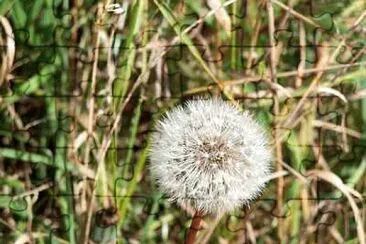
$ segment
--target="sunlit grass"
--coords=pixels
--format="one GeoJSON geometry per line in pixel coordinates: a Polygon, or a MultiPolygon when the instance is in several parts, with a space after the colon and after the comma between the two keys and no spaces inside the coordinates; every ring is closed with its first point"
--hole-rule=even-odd
{"type": "Polygon", "coordinates": [[[271,1],[272,7],[265,1],[162,1],[135,0],[112,6],[113,1],[79,1],[43,0],[26,1],[0,0],[0,115],[0,239],[2,243],[35,239],[42,244],[52,240],[65,243],[100,242],[183,243],[193,213],[191,207],[171,204],[158,191],[149,176],[147,154],[154,123],[163,112],[184,100],[197,96],[220,96],[251,112],[271,137],[275,159],[273,179],[262,197],[249,210],[245,208],[218,221],[206,218],[198,237],[199,242],[268,243],[364,243],[364,228],[366,100],[365,95],[366,84],[364,27],[366,2],[362,1],[330,1],[313,5],[313,9],[303,1],[271,1]],[[211,8],[223,3],[225,8],[211,8]],[[273,24],[275,32],[269,31],[273,24]]]}

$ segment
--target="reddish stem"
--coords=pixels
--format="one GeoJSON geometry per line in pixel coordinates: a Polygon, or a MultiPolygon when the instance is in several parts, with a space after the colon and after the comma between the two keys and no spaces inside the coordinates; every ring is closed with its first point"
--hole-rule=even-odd
{"type": "Polygon", "coordinates": [[[187,238],[186,236],[185,244],[194,244],[195,242],[196,237],[197,233],[200,229],[200,225],[203,218],[203,215],[199,212],[197,211],[193,217],[191,225],[188,231],[187,238]]]}

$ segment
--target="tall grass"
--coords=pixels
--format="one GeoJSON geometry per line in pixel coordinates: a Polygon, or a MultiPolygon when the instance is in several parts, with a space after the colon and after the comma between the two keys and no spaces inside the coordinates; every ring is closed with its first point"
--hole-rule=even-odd
{"type": "Polygon", "coordinates": [[[150,179],[147,169],[150,131],[162,113],[176,104],[196,96],[221,96],[250,111],[267,129],[272,138],[273,152],[275,156],[273,177],[263,197],[254,204],[220,220],[206,218],[198,237],[199,243],[365,243],[365,133],[366,125],[365,14],[366,4],[363,0],[349,1],[253,1],[137,0],[133,1],[83,1],[39,0],[29,1],[0,0],[0,115],[0,242],[71,243],[182,243],[194,213],[188,205],[182,209],[166,201],[150,179]]]}

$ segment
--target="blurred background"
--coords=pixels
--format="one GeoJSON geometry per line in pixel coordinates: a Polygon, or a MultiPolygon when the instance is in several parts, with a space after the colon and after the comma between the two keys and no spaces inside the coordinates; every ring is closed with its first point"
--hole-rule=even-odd
{"type": "Polygon", "coordinates": [[[0,243],[183,243],[194,212],[189,206],[177,206],[167,201],[152,182],[147,169],[150,132],[154,130],[154,122],[167,110],[185,100],[197,97],[220,96],[251,112],[269,133],[274,156],[273,177],[262,197],[250,206],[217,220],[207,217],[197,238],[200,243],[365,243],[366,97],[365,41],[366,23],[366,2],[362,0],[346,1],[316,0],[204,0],[162,1],[158,0],[112,1],[82,0],[0,0],[0,243]]]}

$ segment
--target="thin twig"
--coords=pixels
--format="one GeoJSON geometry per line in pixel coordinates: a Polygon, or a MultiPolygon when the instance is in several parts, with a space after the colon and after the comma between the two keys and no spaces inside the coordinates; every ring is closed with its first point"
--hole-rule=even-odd
{"type": "MultiPolygon", "coordinates": [[[[335,70],[348,68],[366,65],[366,61],[361,61],[361,62],[345,64],[336,65],[319,68],[313,68],[307,69],[303,71],[303,75],[307,75],[320,72],[332,71],[335,70]]],[[[238,85],[246,83],[259,82],[270,79],[270,75],[259,75],[261,76],[257,76],[245,77],[240,79],[234,80],[226,80],[221,83],[225,86],[238,85]]],[[[184,95],[194,95],[194,94],[208,91],[214,88],[216,84],[210,84],[210,86],[205,86],[194,88],[191,89],[185,92],[184,91],[184,95]]],[[[298,71],[296,69],[295,71],[291,71],[283,72],[277,74],[277,78],[282,78],[293,77],[298,75],[298,71]]]]}
{"type": "Polygon", "coordinates": [[[261,18],[258,16],[256,19],[254,26],[254,33],[251,38],[251,45],[248,57],[248,59],[245,72],[246,75],[249,75],[252,70],[252,66],[254,59],[255,49],[256,43],[257,45],[259,35],[260,33],[260,29],[262,24],[261,22],[261,18]]]}
{"type": "Polygon", "coordinates": [[[366,16],[366,10],[363,11],[363,12],[355,22],[355,24],[354,22],[351,28],[353,29],[357,27],[362,21],[366,16]]]}
{"type": "Polygon", "coordinates": [[[296,107],[291,113],[288,117],[283,123],[283,128],[293,128],[293,123],[294,121],[299,115],[300,110],[302,109],[306,102],[308,97],[311,93],[315,89],[319,82],[322,75],[321,71],[313,80],[309,87],[303,95],[299,102],[298,102],[296,107]]]}
{"type": "MultiPolygon", "coordinates": [[[[97,14],[96,31],[96,37],[93,59],[92,78],[91,76],[92,81],[90,91],[90,95],[91,99],[89,105],[88,129],[88,135],[86,143],[86,147],[84,157],[84,163],[87,168],[89,163],[89,158],[91,147],[91,140],[93,132],[94,126],[94,112],[96,83],[96,79],[98,62],[99,55],[100,35],[103,17],[103,5],[101,2],[98,6],[97,14]]],[[[89,237],[91,225],[91,220],[92,210],[94,202],[90,201],[89,203],[85,227],[84,239],[84,243],[87,244],[89,241],[89,237]]],[[[82,197],[86,198],[86,188],[83,191],[82,197]]],[[[105,0],[105,5],[108,5],[109,1],[105,0]]],[[[87,184],[87,179],[85,176],[84,180],[87,184]]],[[[98,179],[97,174],[96,176],[96,182],[98,179]]],[[[95,197],[93,193],[92,199],[95,197]]],[[[85,187],[88,186],[85,183],[85,187]]]]}
{"type": "MultiPolygon", "coordinates": [[[[270,75],[271,75],[270,79],[272,83],[277,83],[276,57],[276,50],[274,34],[275,32],[275,27],[274,12],[271,0],[267,2],[268,24],[269,37],[270,45],[270,75]]],[[[279,100],[276,92],[274,95],[274,105],[273,109],[274,115],[275,141],[276,168],[276,172],[280,172],[284,170],[280,162],[282,159],[282,150],[280,136],[281,131],[279,122],[278,117],[280,111],[280,107],[279,100]]],[[[278,177],[277,182],[276,201],[277,199],[277,209],[278,213],[282,213],[283,201],[284,177],[278,177]]],[[[279,218],[278,223],[277,230],[277,234],[280,244],[284,239],[284,222],[282,218],[279,218]]]]}
{"type": "Polygon", "coordinates": [[[296,80],[295,87],[299,88],[302,84],[302,80],[304,72],[306,65],[306,36],[304,23],[301,21],[299,21],[299,33],[300,51],[300,61],[298,67],[298,74],[296,78],[296,80]]]}
{"type": "Polygon", "coordinates": [[[278,6],[287,11],[296,17],[309,24],[312,25],[317,28],[323,29],[323,27],[312,20],[301,14],[297,12],[291,8],[281,2],[277,0],[272,0],[270,1],[274,3],[278,6]]]}
{"type": "Polygon", "coordinates": [[[46,183],[26,192],[20,194],[13,197],[12,196],[12,201],[13,201],[26,197],[26,196],[35,195],[42,191],[46,190],[54,185],[53,184],[52,182],[47,182],[49,183],[46,183]]]}
{"type": "Polygon", "coordinates": [[[357,139],[361,139],[362,135],[362,133],[356,131],[345,127],[333,124],[328,122],[317,120],[313,120],[311,124],[315,127],[323,128],[328,130],[332,130],[339,133],[343,133],[344,130],[346,134],[357,139]]]}

